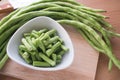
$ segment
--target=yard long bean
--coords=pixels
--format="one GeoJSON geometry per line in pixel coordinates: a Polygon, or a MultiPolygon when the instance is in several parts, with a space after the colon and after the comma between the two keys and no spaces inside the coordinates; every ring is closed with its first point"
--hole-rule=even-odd
{"type": "Polygon", "coordinates": [[[64,18],[73,19],[77,19],[72,16],[65,13],[54,12],[42,11],[34,11],[32,12],[26,13],[17,17],[11,19],[6,23],[0,27],[0,34],[1,34],[10,27],[12,26],[10,25],[13,25],[17,23],[23,19],[24,17],[26,19],[27,17],[27,20],[31,19],[35,17],[42,16],[56,16],[54,17],[60,18],[64,18]],[[60,15],[62,17],[59,17],[60,15]],[[28,15],[29,15],[29,16],[28,17],[28,15]],[[8,24],[9,24],[9,25],[8,26],[8,24]],[[57,17],[57,16],[58,16],[58,17],[57,17]]]}
{"type": "MultiPolygon", "coordinates": [[[[71,0],[61,0],[61,2],[65,2],[69,3],[80,6],[83,6],[83,4],[81,4],[75,1],[71,0]]],[[[51,2],[60,1],[58,0],[41,0],[43,1],[39,1],[32,4],[29,6],[35,5],[41,3],[51,2]]]]}
{"type": "MultiPolygon", "coordinates": [[[[109,65],[109,69],[111,69],[111,65],[114,63],[120,70],[120,62],[115,56],[112,51],[111,44],[109,40],[111,37],[109,36],[115,36],[120,37],[120,34],[118,34],[114,32],[111,32],[113,31],[108,29],[113,27],[103,19],[107,17],[97,13],[98,12],[104,12],[104,10],[98,10],[90,8],[80,4],[75,1],[71,0],[60,0],[62,1],[56,0],[43,0],[38,2],[37,2],[25,7],[19,9],[10,14],[6,17],[1,20],[0,23],[0,46],[5,42],[6,42],[5,40],[9,39],[14,32],[22,25],[29,20],[39,16],[47,16],[52,18],[56,20],[58,20],[59,23],[71,25],[77,29],[81,34],[89,43],[92,47],[108,56],[110,59],[109,65]],[[104,40],[102,38],[103,36],[104,40]],[[91,35],[88,35],[89,34],[91,35]]],[[[1,61],[0,64],[5,62],[7,58],[7,55],[3,60],[5,61],[1,61]]],[[[61,61],[57,60],[56,60],[58,63],[61,61]]],[[[54,63],[50,64],[53,66],[54,66],[54,63]]],[[[39,66],[38,63],[34,62],[37,63],[35,64],[39,66]]],[[[42,35],[44,35],[43,33],[42,35]]],[[[56,55],[52,55],[54,56],[56,55]]],[[[55,60],[55,59],[53,56],[54,59],[55,60]]],[[[62,55],[62,52],[61,53],[62,55]]],[[[43,55],[42,56],[43,58],[43,55]]]]}
{"type": "Polygon", "coordinates": [[[2,69],[2,68],[8,59],[8,55],[6,53],[5,55],[0,62],[0,69],[2,69]]]}
{"type": "Polygon", "coordinates": [[[15,25],[9,29],[5,32],[0,35],[0,45],[2,45],[3,44],[5,40],[9,39],[10,37],[15,31],[16,30],[27,21],[23,20],[20,22],[20,23],[15,25]]]}
{"type": "Polygon", "coordinates": [[[114,54],[113,56],[113,54],[107,45],[100,37],[94,30],[91,29],[93,28],[88,27],[85,25],[81,23],[76,21],[62,20],[60,21],[58,21],[58,22],[67,24],[75,26],[78,28],[82,28],[83,30],[83,28],[93,35],[97,41],[101,43],[101,45],[105,50],[106,54],[113,62],[120,70],[120,62],[115,56],[114,54]]]}
{"type": "Polygon", "coordinates": [[[83,18],[78,15],[77,15],[79,11],[71,9],[72,8],[64,7],[50,7],[52,8],[47,8],[44,10],[57,11],[57,12],[60,11],[61,12],[62,11],[67,13],[67,9],[71,15],[72,12],[73,14],[73,16],[77,17],[80,21],[87,25],[89,25],[89,26],[94,28],[96,30],[100,32],[101,32],[101,33],[103,36],[105,40],[108,45],[108,46],[112,46],[111,45],[106,32],[105,32],[103,27],[97,22],[93,19],[89,19],[89,20],[83,18]],[[76,14],[76,15],[75,16],[75,14],[76,14]]]}
{"type": "MultiPolygon", "coordinates": [[[[77,10],[88,14],[88,15],[92,15],[96,17],[105,18],[107,17],[105,16],[104,16],[100,14],[96,14],[96,13],[91,10],[93,9],[89,10],[91,9],[87,10],[85,10],[82,8],[83,6],[78,6],[71,4],[58,1],[54,2],[51,2],[65,7],[69,7],[77,10]],[[92,11],[92,12],[91,13],[91,11],[92,11]]],[[[88,9],[87,7],[86,9],[88,9]]],[[[85,8],[86,7],[84,7],[84,8],[85,8]]]]}
{"type": "Polygon", "coordinates": [[[0,21],[0,28],[2,24],[3,24],[8,20],[20,10],[18,9],[14,11],[4,18],[0,21]]]}

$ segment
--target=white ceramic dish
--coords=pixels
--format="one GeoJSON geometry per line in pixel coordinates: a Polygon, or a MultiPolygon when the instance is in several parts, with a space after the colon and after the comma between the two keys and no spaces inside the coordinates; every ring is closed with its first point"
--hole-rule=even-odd
{"type": "Polygon", "coordinates": [[[74,51],[73,46],[71,40],[69,36],[63,27],[58,23],[54,20],[48,17],[42,16],[40,17],[38,17],[31,20],[26,23],[17,30],[13,35],[9,41],[7,47],[7,53],[9,57],[10,58],[14,61],[17,62],[17,63],[29,68],[36,70],[48,71],[52,71],[64,69],[70,66],[73,61],[74,55],[74,51]],[[35,67],[31,65],[26,63],[20,56],[18,52],[18,47],[21,43],[21,38],[23,37],[23,33],[30,32],[34,29],[34,30],[38,30],[42,29],[43,28],[53,29],[53,28],[57,30],[59,36],[64,40],[65,46],[69,48],[69,49],[68,53],[65,54],[61,63],[54,67],[45,68],[41,67],[35,67]]]}

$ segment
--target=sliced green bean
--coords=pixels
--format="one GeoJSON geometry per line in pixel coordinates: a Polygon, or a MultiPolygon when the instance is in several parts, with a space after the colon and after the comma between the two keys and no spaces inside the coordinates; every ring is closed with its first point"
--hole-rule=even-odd
{"type": "Polygon", "coordinates": [[[52,38],[51,38],[43,44],[47,45],[45,46],[49,46],[48,45],[59,40],[59,38],[60,37],[56,36],[52,38]]]}
{"type": "Polygon", "coordinates": [[[45,62],[37,61],[33,61],[33,66],[42,67],[50,67],[51,65],[49,63],[45,62]]]}
{"type": "Polygon", "coordinates": [[[45,53],[45,47],[41,39],[38,38],[36,42],[36,43],[43,52],[45,53]]]}
{"type": "Polygon", "coordinates": [[[36,56],[35,54],[37,61],[42,61],[41,56],[40,58],[39,53],[36,53],[36,56]]]}
{"type": "Polygon", "coordinates": [[[52,44],[50,44],[45,48],[49,49],[52,48],[52,44]]]}
{"type": "Polygon", "coordinates": [[[57,59],[60,60],[62,59],[62,56],[61,55],[57,55],[57,59]]]}
{"type": "Polygon", "coordinates": [[[61,60],[58,59],[56,62],[57,64],[61,63],[61,60]]]}
{"type": "Polygon", "coordinates": [[[54,51],[55,50],[49,49],[45,51],[47,52],[46,53],[49,58],[50,56],[54,51]]]}
{"type": "Polygon", "coordinates": [[[66,46],[62,45],[61,44],[61,48],[66,52],[69,50],[66,46]]]}
{"type": "Polygon", "coordinates": [[[47,56],[49,56],[58,49],[61,45],[61,44],[62,43],[58,42],[52,46],[52,48],[46,51],[47,56]]]}
{"type": "Polygon", "coordinates": [[[39,36],[39,35],[32,32],[31,35],[32,36],[36,38],[40,37],[39,36]]]}
{"type": "Polygon", "coordinates": [[[53,53],[52,55],[52,59],[56,62],[57,58],[57,55],[53,53]]]}
{"type": "Polygon", "coordinates": [[[32,61],[37,61],[37,59],[36,54],[38,53],[34,52],[31,52],[31,55],[32,61]]]}
{"type": "Polygon", "coordinates": [[[40,36],[43,32],[44,33],[48,31],[49,30],[45,28],[46,29],[42,29],[38,32],[40,36]]]}
{"type": "Polygon", "coordinates": [[[51,36],[52,35],[56,33],[56,31],[57,30],[53,29],[45,33],[51,36]]]}
{"type": "Polygon", "coordinates": [[[56,65],[55,61],[51,60],[50,58],[45,55],[41,53],[41,54],[38,55],[45,61],[48,62],[51,66],[55,66],[56,65]]]}
{"type": "Polygon", "coordinates": [[[41,35],[39,39],[42,41],[50,38],[49,34],[44,33],[46,34],[42,35],[42,38],[41,35]]]}
{"type": "Polygon", "coordinates": [[[23,45],[20,45],[19,48],[20,51],[24,52],[28,52],[27,48],[23,45]]]}
{"type": "Polygon", "coordinates": [[[28,43],[26,39],[23,38],[22,41],[23,45],[24,44],[28,51],[32,51],[33,50],[32,46],[28,43]]]}
{"type": "Polygon", "coordinates": [[[32,62],[30,58],[28,57],[30,57],[29,53],[25,52],[22,54],[22,58],[29,64],[33,63],[32,62]]]}

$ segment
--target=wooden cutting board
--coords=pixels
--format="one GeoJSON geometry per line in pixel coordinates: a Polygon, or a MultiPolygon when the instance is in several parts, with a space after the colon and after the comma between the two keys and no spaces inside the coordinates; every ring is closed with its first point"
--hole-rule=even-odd
{"type": "Polygon", "coordinates": [[[70,67],[64,70],[59,71],[49,72],[37,71],[29,69],[18,64],[13,61],[9,60],[8,61],[4,68],[0,71],[3,73],[8,75],[15,76],[21,79],[28,80],[74,80],[72,79],[77,80],[94,80],[97,66],[98,58],[98,52],[93,49],[81,36],[76,30],[69,26],[65,26],[65,28],[69,34],[72,40],[74,47],[75,51],[74,53],[75,55],[73,63],[70,67]]]}
{"type": "MultiPolygon", "coordinates": [[[[65,28],[69,34],[72,40],[74,47],[74,51],[75,51],[74,53],[75,55],[73,63],[70,67],[64,70],[59,71],[49,72],[37,71],[29,69],[20,65],[9,59],[7,63],[4,67],[0,72],[1,73],[6,75],[13,76],[19,79],[28,80],[94,80],[95,78],[96,71],[97,67],[98,58],[99,56],[98,52],[93,49],[81,36],[80,33],[79,33],[73,28],[69,26],[65,25],[65,28]]],[[[6,80],[2,78],[4,77],[0,77],[0,80],[6,80]]],[[[1,14],[1,19],[4,15],[1,14]]],[[[8,79],[10,79],[9,77],[8,79]]]]}
{"type": "MultiPolygon", "coordinates": [[[[67,69],[60,71],[52,72],[34,71],[30,69],[28,69],[10,60],[9,60],[5,66],[0,72],[1,73],[7,75],[16,77],[20,79],[29,80],[119,80],[119,78],[120,70],[118,70],[115,66],[110,73],[107,69],[107,66],[108,60],[104,55],[100,55],[99,62],[98,61],[99,54],[82,38],[78,32],[72,28],[70,26],[69,28],[65,26],[65,28],[68,32],[71,38],[74,45],[75,53],[75,58],[73,64],[67,69]],[[96,66],[97,68],[97,74],[96,71],[96,66]],[[98,63],[98,68],[97,65],[97,61],[98,63]],[[96,79],[95,77],[96,74],[96,79]]],[[[118,33],[119,32],[120,32],[119,24],[120,18],[120,0],[77,0],[84,4],[94,8],[99,8],[104,9],[108,11],[108,12],[104,14],[111,17],[110,18],[108,21],[113,25],[114,25],[118,33]]],[[[120,54],[119,56],[120,50],[120,44],[119,42],[120,40],[116,38],[114,38],[110,41],[112,41],[114,51],[119,58],[120,58],[120,54]]],[[[10,78],[5,78],[0,76],[0,80],[10,80],[10,78]]],[[[7,14],[0,14],[0,18],[4,17],[7,14]]],[[[11,80],[13,80],[12,78],[11,80]]]]}

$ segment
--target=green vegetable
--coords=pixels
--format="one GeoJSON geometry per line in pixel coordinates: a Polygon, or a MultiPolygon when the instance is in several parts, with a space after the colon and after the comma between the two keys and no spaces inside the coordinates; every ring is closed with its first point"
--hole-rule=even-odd
{"type": "MultiPolygon", "coordinates": [[[[37,61],[42,61],[41,56],[40,58],[39,54],[35,54],[37,61]]],[[[34,61],[33,60],[33,62],[34,62],[34,61]]]]}
{"type": "Polygon", "coordinates": [[[66,53],[69,49],[63,45],[61,45],[61,47],[66,53]]]}
{"type": "Polygon", "coordinates": [[[57,58],[57,55],[53,53],[52,55],[52,59],[56,62],[57,58]]]}
{"type": "MultiPolygon", "coordinates": [[[[113,36],[120,37],[120,34],[118,34],[114,32],[112,32],[112,25],[105,21],[106,16],[97,13],[100,12],[105,12],[104,10],[98,9],[94,9],[87,7],[84,5],[80,4],[77,2],[73,0],[42,0],[38,2],[37,2],[25,7],[18,9],[4,18],[0,21],[0,50],[3,50],[4,45],[2,44],[6,43],[6,40],[8,40],[16,30],[26,22],[29,21],[29,20],[39,16],[47,16],[52,18],[56,20],[60,23],[62,24],[66,24],[71,25],[78,30],[83,37],[87,40],[90,45],[98,51],[103,53],[109,57],[110,61],[108,67],[109,65],[109,70],[111,69],[113,64],[119,68],[120,70],[120,62],[113,53],[111,46],[110,39],[113,36]]],[[[40,35],[41,40],[43,40],[43,44],[48,41],[45,40],[47,39],[51,42],[44,45],[46,48],[47,49],[51,49],[52,47],[52,41],[57,41],[57,38],[52,40],[49,38],[55,34],[50,35],[43,33],[38,33],[37,35],[40,35]]],[[[36,34],[35,32],[32,36],[34,36],[31,41],[33,44],[33,45],[38,47],[35,40],[36,34]]],[[[60,54],[59,52],[58,55],[59,53],[62,57],[64,51],[62,47],[60,54]]],[[[61,62],[61,60],[57,59],[56,60],[56,64],[61,62]]],[[[46,52],[45,51],[43,47],[39,47],[42,51],[46,52]]],[[[37,60],[41,60],[40,58],[35,56],[35,57],[37,60]]],[[[58,54],[56,53],[50,53],[52,56],[56,56],[52,54],[58,54]]],[[[25,34],[24,36],[29,36],[29,34],[25,34]]],[[[58,42],[59,40],[62,44],[62,40],[59,39],[58,42]]],[[[24,52],[24,47],[22,47],[23,49],[24,52]]],[[[55,59],[54,57],[51,58],[55,59]]],[[[2,60],[3,64],[5,61],[3,62],[2,60]]],[[[45,32],[47,32],[46,30],[45,32]]],[[[52,61],[54,61],[53,59],[52,61]]]]}
{"type": "MultiPolygon", "coordinates": [[[[68,51],[68,48],[64,46],[63,41],[59,36],[55,35],[56,33],[57,35],[57,31],[54,29],[48,30],[50,29],[42,29],[38,31],[34,30],[30,31],[32,32],[22,34],[25,36],[22,38],[22,42],[21,40],[22,44],[19,47],[19,53],[21,56],[25,61],[26,62],[29,64],[32,64],[34,66],[40,67],[38,66],[45,67],[56,66],[57,58],[58,54],[57,53],[58,50],[64,50],[64,53],[61,54],[64,54],[68,51]],[[46,42],[48,42],[47,44],[46,46],[46,42]]],[[[61,56],[60,54],[60,59],[59,58],[58,56],[59,61],[60,60],[63,60],[62,59],[63,55],[61,56]]],[[[5,47],[3,50],[6,49],[5,47]]]]}
{"type": "Polygon", "coordinates": [[[8,55],[6,53],[5,55],[0,62],[0,69],[2,69],[2,68],[8,59],[8,55]]]}
{"type": "MultiPolygon", "coordinates": [[[[90,10],[89,8],[89,11],[87,6],[87,8],[85,8],[85,6],[83,10],[83,7],[83,6],[78,6],[77,4],[77,6],[73,4],[63,2],[59,1],[56,1],[52,3],[54,3],[65,7],[69,7],[75,9],[84,13],[88,13],[86,14],[90,15],[88,14],[93,15],[97,17],[105,18],[107,17],[99,14],[95,14],[97,13],[93,12],[93,9],[90,10]],[[88,10],[84,10],[84,9],[87,9],[88,10]]],[[[96,11],[97,11],[97,10],[96,9],[96,11]]],[[[98,11],[99,13],[99,10],[98,11]]],[[[104,12],[104,11],[103,10],[103,12],[104,12]]]]}
{"type": "Polygon", "coordinates": [[[34,61],[33,62],[33,66],[42,67],[50,67],[51,65],[50,64],[46,62],[34,61]]]}
{"type": "Polygon", "coordinates": [[[37,43],[39,47],[39,49],[40,47],[45,54],[45,47],[41,39],[36,40],[39,41],[37,43]]]}
{"type": "Polygon", "coordinates": [[[112,54],[111,49],[112,48],[109,48],[105,42],[104,43],[104,39],[103,41],[102,39],[93,29],[86,25],[82,23],[75,21],[63,20],[62,20],[58,21],[58,22],[71,25],[76,26],[78,28],[79,28],[83,29],[87,31],[94,36],[94,40],[95,38],[100,44],[100,46],[104,48],[106,54],[119,69],[120,67],[120,61],[116,58],[114,54],[112,54]]]}
{"type": "Polygon", "coordinates": [[[50,58],[43,54],[39,54],[39,55],[44,61],[48,62],[51,66],[55,66],[56,65],[55,61],[51,60],[50,58]]]}
{"type": "Polygon", "coordinates": [[[32,46],[28,43],[26,39],[23,38],[22,41],[23,45],[24,44],[28,51],[32,51],[33,50],[32,46]]]}
{"type": "Polygon", "coordinates": [[[25,52],[24,53],[20,53],[24,60],[29,64],[31,64],[32,61],[28,58],[30,57],[29,53],[25,52]]]}
{"type": "Polygon", "coordinates": [[[47,56],[49,56],[57,50],[61,45],[61,44],[62,43],[58,42],[54,44],[51,48],[52,49],[48,49],[46,52],[47,56]]]}
{"type": "Polygon", "coordinates": [[[6,45],[2,50],[0,54],[0,59],[1,61],[4,56],[6,52],[5,53],[6,49],[6,45]]]}
{"type": "MultiPolygon", "coordinates": [[[[41,3],[45,3],[50,2],[48,3],[53,2],[60,1],[58,0],[43,0],[38,2],[37,2],[30,5],[28,6],[36,5],[41,3]]],[[[78,6],[82,6],[83,5],[79,3],[71,0],[61,0],[61,2],[65,2],[73,4],[78,6]]]]}
{"type": "Polygon", "coordinates": [[[47,46],[52,43],[58,41],[59,37],[58,36],[54,36],[56,37],[51,38],[47,41],[44,42],[45,46],[47,46]]]}
{"type": "Polygon", "coordinates": [[[14,11],[10,14],[4,18],[0,21],[0,27],[3,23],[4,25],[4,21],[5,22],[8,20],[20,10],[18,9],[14,11]]]}

